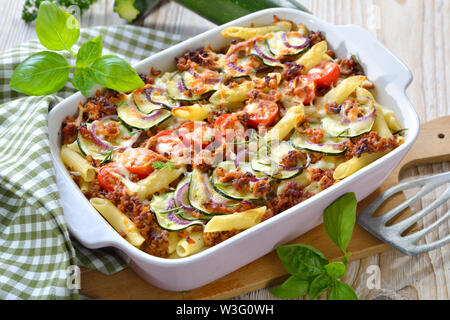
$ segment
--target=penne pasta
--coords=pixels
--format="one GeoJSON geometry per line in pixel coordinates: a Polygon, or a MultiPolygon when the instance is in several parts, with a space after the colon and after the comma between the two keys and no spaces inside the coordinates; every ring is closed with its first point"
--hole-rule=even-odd
{"type": "Polygon", "coordinates": [[[144,199],[153,194],[163,189],[168,188],[170,183],[177,179],[179,177],[186,171],[186,167],[176,168],[167,168],[157,170],[152,173],[148,177],[137,182],[132,182],[125,178],[123,181],[129,193],[133,195],[137,195],[140,199],[144,199]]]}
{"type": "Polygon", "coordinates": [[[205,248],[204,242],[203,239],[203,232],[199,231],[201,232],[193,232],[189,234],[187,238],[181,239],[178,243],[176,247],[176,252],[177,256],[182,257],[186,257],[194,254],[199,252],[200,251],[205,248]]]}
{"type": "Polygon", "coordinates": [[[283,140],[295,127],[304,117],[304,108],[303,104],[298,106],[294,106],[288,109],[284,117],[269,131],[267,133],[264,137],[266,141],[279,140],[283,140]]]}
{"type": "Polygon", "coordinates": [[[262,218],[265,213],[267,208],[265,207],[266,206],[241,212],[237,212],[232,214],[226,215],[215,216],[209,221],[204,230],[204,232],[215,232],[237,230],[244,230],[249,228],[260,223],[262,218]]]}
{"type": "Polygon", "coordinates": [[[90,202],[95,209],[112,225],[115,230],[126,235],[125,239],[129,242],[136,247],[140,247],[145,240],[140,233],[136,225],[111,202],[109,200],[100,198],[91,198],[90,202]]]}
{"type": "Polygon", "coordinates": [[[68,146],[66,147],[73,151],[78,152],[76,153],[82,154],[82,153],[79,147],[78,142],[76,139],[73,143],[65,145],[68,146]]]}
{"type": "Polygon", "coordinates": [[[86,159],[78,153],[70,149],[64,145],[61,149],[60,154],[63,162],[71,171],[79,172],[84,181],[89,182],[94,180],[96,176],[96,171],[86,159]]]}
{"type": "Polygon", "coordinates": [[[341,82],[333,89],[326,94],[321,101],[320,105],[323,106],[328,103],[336,102],[337,104],[341,104],[366,80],[366,76],[353,76],[346,79],[341,82]]]}
{"type": "Polygon", "coordinates": [[[245,81],[245,82],[234,88],[230,88],[225,86],[223,86],[218,90],[210,97],[209,102],[216,106],[224,105],[226,107],[247,100],[247,95],[253,88],[253,83],[249,81],[245,81]]]}
{"type": "Polygon", "coordinates": [[[83,179],[81,177],[80,181],[80,185],[79,183],[80,190],[84,193],[88,192],[89,190],[89,183],[83,179]]]}
{"type": "Polygon", "coordinates": [[[292,26],[291,23],[285,21],[281,21],[276,24],[268,26],[258,27],[230,27],[225,29],[220,32],[223,37],[228,37],[239,38],[244,40],[248,40],[256,36],[261,36],[271,32],[284,31],[290,31],[292,26]]]}
{"type": "Polygon", "coordinates": [[[294,182],[305,187],[309,185],[311,183],[310,180],[310,176],[309,171],[305,170],[298,176],[290,180],[282,181],[278,186],[277,191],[277,195],[281,195],[286,189],[286,188],[289,183],[294,182]]]}
{"type": "Polygon", "coordinates": [[[371,163],[382,157],[387,152],[378,152],[376,153],[365,153],[360,156],[362,157],[355,157],[339,165],[334,172],[333,177],[336,180],[340,180],[345,178],[349,176],[371,163]]]}
{"type": "Polygon", "coordinates": [[[211,115],[212,111],[212,109],[211,105],[207,105],[196,104],[189,106],[187,106],[179,107],[172,110],[173,115],[182,119],[194,121],[201,121],[207,118],[211,115]]]}
{"type": "Polygon", "coordinates": [[[402,129],[403,128],[399,121],[398,120],[394,112],[386,107],[383,106],[377,103],[375,103],[375,105],[380,111],[383,115],[386,122],[389,128],[392,132],[396,132],[402,129]]]}
{"type": "Polygon", "coordinates": [[[374,125],[372,129],[373,131],[377,132],[380,136],[381,138],[388,139],[393,136],[386,122],[383,114],[380,108],[376,106],[375,105],[376,111],[376,116],[374,125]]]}
{"type": "Polygon", "coordinates": [[[176,251],[177,246],[181,239],[180,238],[178,232],[169,232],[168,239],[169,243],[168,248],[168,254],[170,255],[177,252],[176,251]]]}
{"type": "Polygon", "coordinates": [[[327,42],[325,41],[321,41],[315,45],[302,56],[297,60],[297,63],[303,65],[305,68],[305,73],[306,73],[321,62],[322,61],[332,59],[328,56],[325,56],[328,49],[327,42]]]}

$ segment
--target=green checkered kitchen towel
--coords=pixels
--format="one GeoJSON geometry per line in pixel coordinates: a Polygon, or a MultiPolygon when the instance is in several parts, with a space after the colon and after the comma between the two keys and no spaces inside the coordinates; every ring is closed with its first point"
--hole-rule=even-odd
{"type": "MultiPolygon", "coordinates": [[[[70,83],[56,95],[41,97],[25,97],[12,90],[8,84],[15,67],[29,55],[46,49],[40,45],[38,39],[26,43],[0,54],[0,299],[75,299],[81,296],[71,280],[74,274],[75,266],[84,266],[109,274],[116,272],[124,268],[128,262],[126,258],[111,249],[90,250],[83,247],[70,237],[65,223],[50,154],[47,125],[47,116],[49,108],[76,91],[70,83]]],[[[103,36],[104,54],[115,54],[123,57],[132,64],[181,40],[181,36],[167,33],[152,29],[126,25],[128,26],[98,27],[82,30],[79,44],[99,35],[103,36]]]]}

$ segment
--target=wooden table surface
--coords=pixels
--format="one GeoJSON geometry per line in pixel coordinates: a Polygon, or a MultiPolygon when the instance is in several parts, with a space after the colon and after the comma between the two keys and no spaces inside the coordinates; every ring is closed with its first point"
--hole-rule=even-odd
{"type": "MultiPolygon", "coordinates": [[[[408,94],[422,122],[450,114],[450,25],[450,0],[300,0],[315,15],[334,24],[356,24],[370,30],[412,70],[414,81],[408,90],[408,94]]],[[[349,263],[347,275],[344,280],[355,288],[360,298],[369,299],[382,296],[411,299],[450,299],[450,244],[437,250],[414,257],[407,257],[394,250],[349,263]],[[367,284],[371,282],[378,267],[382,287],[371,289],[367,284]]],[[[146,17],[142,24],[161,30],[183,34],[187,37],[203,32],[215,25],[173,2],[165,1],[146,17]]],[[[2,7],[0,14],[0,51],[36,37],[33,24],[26,25],[20,17],[24,0],[0,0],[2,7]]],[[[99,0],[82,16],[81,26],[125,24],[113,10],[113,0],[99,0]]],[[[404,174],[405,178],[414,176],[431,174],[450,170],[450,163],[438,164],[413,168],[404,174]]],[[[266,288],[234,298],[237,299],[274,299],[266,288]]],[[[426,237],[426,241],[433,241],[450,233],[450,222],[447,222],[426,237]]],[[[450,209],[450,203],[446,203],[425,220],[423,224],[429,224],[450,209]]],[[[426,197],[418,207],[430,203],[440,190],[426,197]]]]}

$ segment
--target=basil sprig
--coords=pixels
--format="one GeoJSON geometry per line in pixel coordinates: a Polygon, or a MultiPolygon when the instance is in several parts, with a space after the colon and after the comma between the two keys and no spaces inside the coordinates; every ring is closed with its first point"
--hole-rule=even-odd
{"type": "Polygon", "coordinates": [[[36,24],[36,33],[42,45],[51,51],[45,51],[34,54],[27,58],[15,68],[9,86],[16,91],[29,95],[46,95],[54,93],[62,89],[68,81],[70,70],[75,69],[71,80],[74,87],[79,90],[87,98],[96,84],[121,92],[126,92],[134,90],[145,85],[134,69],[123,59],[114,55],[108,55],[102,56],[102,49],[103,45],[101,36],[91,39],[84,43],[76,54],[72,49],[80,35],[80,27],[76,18],[53,3],[45,1],[40,4],[36,24]],[[54,52],[64,50],[76,58],[75,66],[70,65],[62,54],[54,52]]]}
{"type": "Polygon", "coordinates": [[[356,294],[353,288],[340,280],[346,275],[346,266],[350,253],[346,251],[353,232],[356,216],[357,199],[354,193],[348,193],[338,199],[324,210],[324,224],[326,232],[332,241],[341,249],[344,254],[342,261],[333,262],[329,262],[320,251],[310,246],[299,244],[283,246],[276,248],[277,253],[283,265],[291,275],[283,284],[270,290],[273,295],[282,299],[290,299],[308,295],[312,299],[316,298],[328,290],[328,300],[354,300],[358,299],[356,294]]]}

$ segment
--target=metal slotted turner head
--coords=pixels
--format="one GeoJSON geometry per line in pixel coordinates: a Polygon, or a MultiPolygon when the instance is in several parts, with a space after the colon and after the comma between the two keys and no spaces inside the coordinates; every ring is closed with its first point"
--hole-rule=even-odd
{"type": "Polygon", "coordinates": [[[386,242],[403,253],[410,256],[436,249],[450,242],[450,235],[431,243],[419,245],[418,241],[431,231],[436,228],[450,217],[450,211],[448,211],[428,226],[414,233],[403,235],[406,231],[427,215],[450,199],[450,183],[442,194],[430,204],[407,218],[399,222],[392,225],[386,225],[390,221],[412,204],[439,187],[450,182],[450,172],[444,173],[417,179],[400,184],[389,189],[370,204],[358,215],[357,220],[360,225],[369,232],[378,238],[386,242]],[[390,198],[400,192],[418,187],[422,187],[419,191],[400,205],[380,216],[374,216],[380,206],[390,198]]]}

